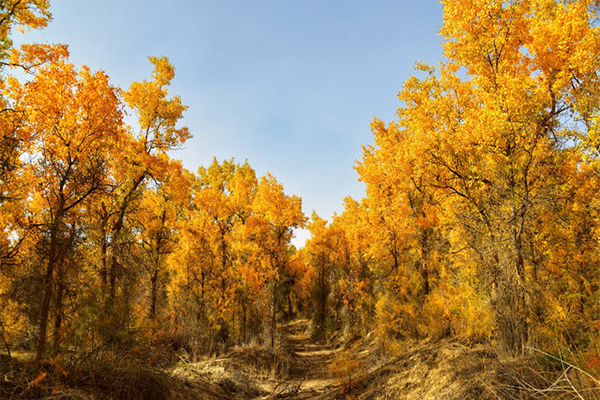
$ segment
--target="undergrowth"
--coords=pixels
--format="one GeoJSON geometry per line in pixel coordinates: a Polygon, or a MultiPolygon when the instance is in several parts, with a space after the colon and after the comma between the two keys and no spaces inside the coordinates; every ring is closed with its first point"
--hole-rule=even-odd
{"type": "Polygon", "coordinates": [[[62,355],[54,359],[47,359],[37,363],[32,360],[20,360],[3,355],[1,371],[2,377],[0,393],[2,399],[38,399],[55,398],[123,400],[164,400],[169,398],[170,378],[166,371],[170,355],[164,348],[153,346],[144,347],[140,346],[127,347],[114,345],[105,345],[90,352],[62,355]]]}
{"type": "Polygon", "coordinates": [[[514,360],[505,363],[500,367],[495,380],[489,388],[497,399],[522,399],[527,400],[556,399],[565,400],[569,399],[590,400],[600,400],[600,375],[597,370],[576,365],[559,355],[555,355],[535,349],[530,349],[530,357],[514,360]]]}

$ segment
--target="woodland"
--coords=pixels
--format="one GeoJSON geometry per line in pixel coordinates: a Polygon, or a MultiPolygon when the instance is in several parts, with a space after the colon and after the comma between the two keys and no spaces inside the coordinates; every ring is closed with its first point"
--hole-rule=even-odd
{"type": "Polygon", "coordinates": [[[303,213],[301,198],[284,192],[282,183],[269,173],[259,177],[249,164],[223,159],[192,173],[184,168],[175,153],[193,134],[179,123],[188,107],[168,89],[176,70],[166,57],[148,57],[155,71],[126,88],[115,87],[105,73],[70,63],[67,45],[11,44],[13,30],[40,29],[50,23],[49,0],[1,0],[0,5],[0,394],[3,399],[40,398],[107,399],[224,398],[437,398],[600,399],[600,53],[599,0],[443,0],[444,21],[441,30],[444,61],[437,65],[416,64],[415,73],[400,89],[397,121],[372,120],[373,145],[365,145],[355,168],[367,191],[364,199],[345,198],[343,212],[328,220],[303,213]],[[451,393],[426,395],[425,381],[435,371],[445,371],[434,382],[460,386],[451,393]],[[311,236],[299,250],[290,243],[296,228],[308,228],[311,236]],[[127,114],[138,119],[135,128],[125,122],[127,114]],[[401,375],[427,367],[417,376],[401,375]]]}

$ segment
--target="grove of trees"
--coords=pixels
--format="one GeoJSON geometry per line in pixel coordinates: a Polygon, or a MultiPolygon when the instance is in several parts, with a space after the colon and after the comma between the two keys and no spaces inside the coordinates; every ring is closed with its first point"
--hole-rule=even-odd
{"type": "Polygon", "coordinates": [[[13,25],[37,28],[48,22],[47,1],[14,1],[4,5],[1,22],[4,51],[2,61],[2,137],[0,269],[0,334],[3,348],[25,347],[36,351],[38,360],[59,355],[64,348],[91,351],[105,343],[120,343],[141,332],[157,339],[166,335],[181,342],[195,352],[217,351],[228,344],[263,335],[273,344],[280,305],[291,298],[291,262],[294,256],[290,243],[293,229],[305,225],[299,197],[286,195],[281,184],[270,174],[259,178],[248,164],[215,161],[207,168],[200,168],[196,174],[185,170],[170,154],[192,136],[187,128],[178,126],[186,107],[178,96],[170,96],[167,89],[174,76],[174,68],[165,57],[148,57],[154,68],[151,79],[133,83],[127,91],[113,85],[105,73],[71,64],[66,46],[29,45],[13,49],[8,36],[13,25]],[[137,128],[128,127],[123,118],[128,112],[138,116],[137,128]],[[15,69],[24,73],[19,79],[9,73],[15,69]]]}
{"type": "MultiPolygon", "coordinates": [[[[313,235],[303,252],[315,278],[315,293],[335,293],[345,301],[328,304],[327,317],[338,322],[340,313],[350,329],[377,328],[384,338],[412,338],[454,336],[467,340],[493,342],[502,354],[517,356],[532,348],[578,355],[597,366],[600,347],[600,201],[598,123],[600,99],[600,36],[597,1],[524,0],[520,1],[481,0],[463,1],[444,0],[444,23],[441,29],[445,61],[436,66],[417,64],[418,75],[406,81],[399,95],[398,121],[388,123],[375,119],[371,124],[375,145],[366,146],[356,168],[368,194],[360,202],[347,198],[345,211],[326,225],[315,216],[310,226],[313,235]]],[[[323,301],[319,296],[315,316],[323,320],[323,301]]]]}
{"type": "Polygon", "coordinates": [[[0,11],[0,344],[7,352],[20,347],[35,351],[38,361],[70,351],[90,352],[106,344],[125,346],[141,338],[185,348],[193,358],[253,340],[276,346],[278,321],[303,316],[312,318],[318,333],[339,330],[350,336],[375,331],[383,347],[405,338],[448,337],[493,344],[501,355],[520,356],[529,348],[573,354],[597,369],[600,364],[600,36],[597,0],[445,0],[442,34],[445,61],[435,66],[416,64],[416,75],[403,83],[396,122],[374,120],[371,125],[375,144],[366,146],[356,169],[367,190],[364,199],[346,199],[344,211],[327,222],[314,213],[309,220],[303,213],[299,197],[284,193],[282,184],[269,174],[259,178],[249,164],[217,160],[193,173],[172,156],[192,135],[180,122],[187,108],[179,97],[168,92],[176,70],[165,57],[149,57],[154,73],[125,89],[114,86],[106,73],[72,65],[66,45],[30,45],[14,48],[10,39],[12,28],[42,28],[50,19],[47,0],[7,0],[0,11]],[[302,250],[290,245],[294,229],[307,226],[312,235],[302,250]],[[137,116],[135,128],[125,123],[125,115],[137,116]]]}

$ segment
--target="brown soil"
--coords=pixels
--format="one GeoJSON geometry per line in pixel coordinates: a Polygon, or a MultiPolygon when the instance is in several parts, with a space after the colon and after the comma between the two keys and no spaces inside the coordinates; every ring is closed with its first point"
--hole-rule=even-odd
{"type": "Polygon", "coordinates": [[[329,366],[333,360],[336,353],[340,351],[340,348],[336,348],[330,343],[322,343],[318,340],[312,339],[308,332],[308,321],[302,320],[283,326],[281,330],[290,358],[289,372],[285,383],[280,383],[279,386],[286,386],[286,390],[273,391],[267,398],[306,399],[318,399],[325,398],[327,394],[339,386],[329,370],[329,366]]]}

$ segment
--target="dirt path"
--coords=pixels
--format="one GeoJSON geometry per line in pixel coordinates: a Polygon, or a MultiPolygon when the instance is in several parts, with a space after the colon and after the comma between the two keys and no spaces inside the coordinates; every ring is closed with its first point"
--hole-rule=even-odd
{"type": "Polygon", "coordinates": [[[326,397],[326,393],[335,387],[335,381],[328,368],[338,350],[329,344],[323,344],[313,340],[306,332],[309,321],[303,320],[298,320],[280,327],[280,332],[289,350],[290,355],[288,379],[280,383],[269,396],[263,397],[269,399],[280,398],[300,400],[301,399],[322,399],[326,397]]]}
{"type": "Polygon", "coordinates": [[[338,386],[337,381],[331,374],[328,367],[340,350],[329,344],[321,343],[307,335],[309,320],[298,320],[279,326],[279,336],[283,349],[278,350],[278,355],[273,359],[273,353],[261,346],[250,346],[233,349],[227,356],[207,359],[196,363],[184,364],[171,372],[175,382],[179,382],[173,388],[173,400],[193,399],[202,400],[221,400],[225,399],[256,400],[278,399],[301,400],[316,399],[327,400],[335,398],[338,386]]]}

